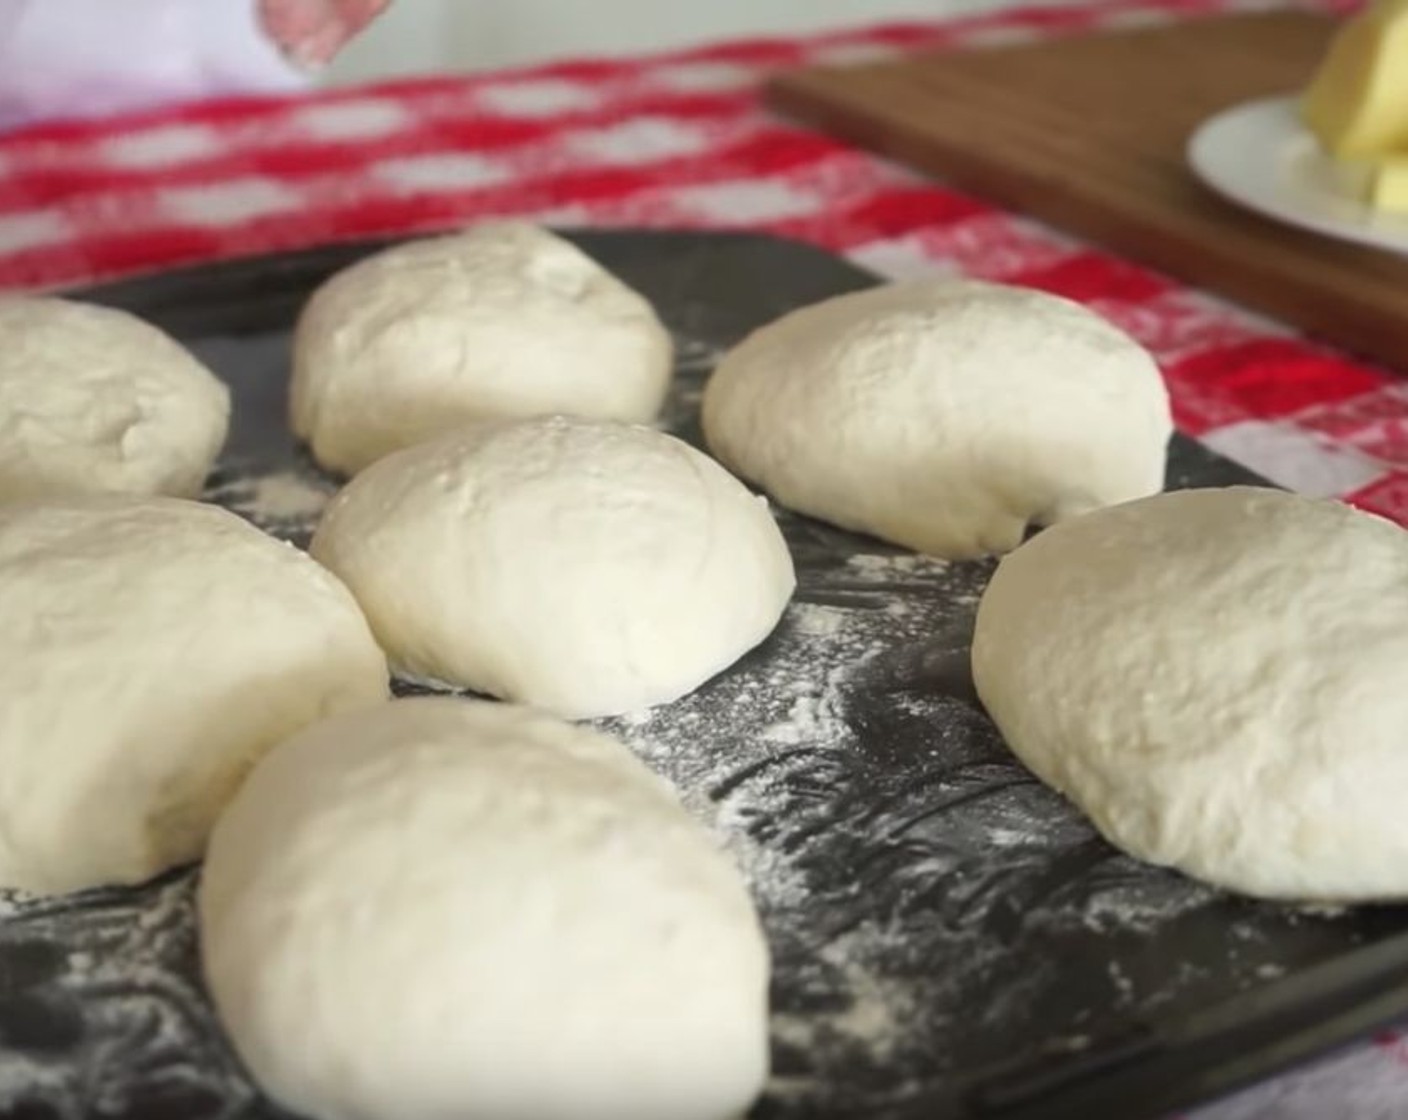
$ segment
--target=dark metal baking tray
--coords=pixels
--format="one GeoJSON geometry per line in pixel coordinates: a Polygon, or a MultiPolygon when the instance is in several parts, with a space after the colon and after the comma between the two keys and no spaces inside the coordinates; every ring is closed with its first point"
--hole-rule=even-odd
{"type": "MultiPolygon", "coordinates": [[[[940,564],[782,512],[801,580],[796,602],[771,640],[691,697],[639,717],[602,721],[677,783],[699,815],[718,824],[750,877],[775,952],[774,1076],[757,1118],[1149,1118],[1226,1091],[1408,1013],[1408,908],[1384,907],[1321,913],[1239,899],[1119,855],[1011,757],[972,696],[965,646],[989,563],[940,564]]],[[[198,983],[189,869],[144,887],[45,901],[0,898],[0,1116],[265,1119],[278,1115],[239,1072],[198,983]]],[[[278,534],[303,542],[333,481],[297,449],[285,426],[287,327],[314,284],[372,247],[356,245],[204,267],[82,293],[134,311],[183,337],[234,386],[235,428],[208,495],[278,534]]],[[[599,232],[572,235],[586,250],[651,298],[678,338],[680,377],[665,420],[694,442],[699,387],[718,352],[784,310],[876,282],[855,267],[803,245],[750,235],[599,232]]],[[[1188,441],[1174,440],[1169,484],[1202,487],[1255,480],[1188,441]]]]}

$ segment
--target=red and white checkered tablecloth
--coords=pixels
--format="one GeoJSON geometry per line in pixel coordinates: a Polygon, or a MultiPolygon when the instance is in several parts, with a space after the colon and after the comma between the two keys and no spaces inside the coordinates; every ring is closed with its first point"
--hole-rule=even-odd
{"type": "MultiPolygon", "coordinates": [[[[778,66],[866,59],[923,47],[966,46],[1192,16],[1244,6],[1235,0],[1106,0],[1088,5],[1016,10],[929,24],[897,24],[801,39],[743,41],[643,58],[565,62],[489,75],[427,78],[285,98],[213,101],[102,123],[64,123],[0,137],[0,289],[54,288],[176,265],[371,236],[444,228],[485,216],[514,214],[557,224],[757,229],[808,239],[891,277],[949,271],[1045,288],[1083,301],[1122,325],[1155,353],[1165,373],[1181,429],[1290,489],[1339,497],[1408,525],[1408,381],[1300,337],[1286,327],[770,115],[758,102],[761,77],[778,66]]],[[[1391,1031],[1376,1041],[1198,1112],[1198,1120],[1382,1120],[1408,1117],[1408,1037],[1391,1031]]]]}

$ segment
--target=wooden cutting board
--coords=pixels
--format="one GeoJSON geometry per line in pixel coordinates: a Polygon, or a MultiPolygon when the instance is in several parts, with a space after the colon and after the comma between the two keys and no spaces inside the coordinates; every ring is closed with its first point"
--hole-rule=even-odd
{"type": "Polygon", "coordinates": [[[819,68],[781,74],[771,85],[770,99],[782,110],[844,138],[940,176],[962,189],[1020,210],[1168,272],[1408,371],[1408,258],[1288,228],[1225,202],[1196,180],[1185,164],[1184,147],[1193,130],[1211,114],[1249,99],[1301,89],[1322,57],[1333,25],[1327,18],[1299,11],[1214,18],[1026,45],[942,53],[850,68],[819,68]]]}

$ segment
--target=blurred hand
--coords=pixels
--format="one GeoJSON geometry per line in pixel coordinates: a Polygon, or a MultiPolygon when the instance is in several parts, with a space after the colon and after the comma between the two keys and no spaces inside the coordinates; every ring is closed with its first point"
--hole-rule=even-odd
{"type": "Polygon", "coordinates": [[[258,0],[260,18],[268,34],[291,60],[305,67],[326,65],[356,35],[386,8],[390,0],[258,0]]]}

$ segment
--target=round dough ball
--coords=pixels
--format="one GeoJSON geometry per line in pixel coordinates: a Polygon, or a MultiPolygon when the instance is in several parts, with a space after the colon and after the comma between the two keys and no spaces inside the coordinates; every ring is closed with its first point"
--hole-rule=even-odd
{"type": "Polygon", "coordinates": [[[978,282],[942,280],[899,283],[834,298],[792,313],[755,332],[725,357],[708,383],[702,406],[708,447],[727,465],[795,510],[941,557],[962,558],[1007,551],[1019,544],[1029,523],[1044,524],[1161,490],[1171,423],[1167,392],[1149,354],[1119,330],[1072,301],[1030,290],[978,282]]]}
{"type": "Polygon", "coordinates": [[[327,712],[380,701],[387,695],[386,663],[350,593],[304,554],[217,507],[168,498],[90,497],[0,507],[0,827],[0,886],[46,893],[145,880],[164,869],[199,858],[214,819],[254,761],[269,747],[327,712]]]}
{"type": "Polygon", "coordinates": [[[728,858],[680,806],[668,787],[615,740],[519,707],[449,698],[416,698],[317,724],[276,749],[256,769],[215,829],[198,896],[203,963],[216,1008],[241,1056],[263,1088],[287,1109],[324,1120],[732,1120],[745,1112],[766,1077],[768,952],[746,888],[728,858]]]}
{"type": "Polygon", "coordinates": [[[53,298],[0,298],[0,501],[104,493],[197,496],[226,438],[229,414],[229,389],[189,352],[158,329],[123,311],[53,298]]]}
{"type": "Polygon", "coordinates": [[[977,691],[1015,753],[1042,779],[1071,797],[1113,843],[1136,856],[1251,895],[1294,900],[1345,901],[1408,897],[1408,821],[1401,803],[1408,775],[1408,533],[1386,521],[1335,503],[1265,489],[1232,488],[1172,493],[1104,510],[1045,531],[1004,559],[980,603],[972,655],[977,691]]]}
{"type": "Polygon", "coordinates": [[[315,293],[299,320],[295,336],[291,407],[293,428],[324,467],[351,474],[386,454],[479,419],[561,414],[644,422],[656,416],[670,387],[672,340],[647,301],[570,243],[542,229],[516,222],[486,224],[464,233],[411,242],[377,253],[335,275],[315,293]]]}
{"type": "Polygon", "coordinates": [[[677,699],[725,668],[772,632],[796,583],[788,549],[766,505],[709,458],[676,438],[651,429],[565,418],[482,424],[388,457],[361,474],[330,503],[311,545],[312,554],[347,581],[399,671],[530,704],[573,718],[620,714],[677,699]]]}

